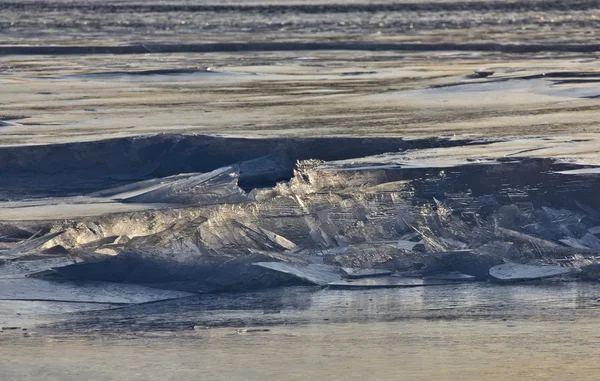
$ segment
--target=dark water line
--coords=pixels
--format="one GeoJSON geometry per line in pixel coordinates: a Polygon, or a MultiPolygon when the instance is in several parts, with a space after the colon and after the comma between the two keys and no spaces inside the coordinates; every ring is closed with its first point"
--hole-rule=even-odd
{"type": "Polygon", "coordinates": [[[101,54],[196,53],[260,52],[295,51],[391,51],[424,52],[445,51],[523,53],[563,52],[582,53],[600,52],[600,44],[508,44],[486,43],[388,43],[366,42],[256,42],[254,43],[216,43],[194,44],[146,44],[115,46],[0,46],[0,55],[88,55],[101,54]]]}
{"type": "Polygon", "coordinates": [[[516,12],[557,10],[562,11],[582,11],[600,8],[600,3],[595,0],[580,0],[570,1],[557,0],[553,1],[486,1],[452,2],[374,3],[370,3],[288,4],[172,4],[167,3],[157,4],[137,3],[131,4],[104,4],[84,2],[73,2],[65,3],[42,1],[23,2],[17,1],[0,2],[0,12],[12,10],[25,11],[84,11],[110,13],[133,12],[137,13],[198,12],[224,13],[228,12],[259,13],[301,13],[310,14],[364,12],[368,13],[383,12],[432,12],[459,11],[474,12],[497,11],[516,12]]]}

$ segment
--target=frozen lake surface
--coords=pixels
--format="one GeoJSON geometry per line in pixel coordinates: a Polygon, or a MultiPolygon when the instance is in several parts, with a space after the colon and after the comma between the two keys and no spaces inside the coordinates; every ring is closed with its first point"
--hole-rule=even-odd
{"type": "MultiPolygon", "coordinates": [[[[339,0],[146,0],[0,0],[0,254],[8,261],[0,264],[0,372],[3,381],[40,380],[367,380],[535,380],[597,380],[600,285],[596,282],[546,281],[533,284],[496,285],[487,282],[394,289],[338,290],[308,286],[247,264],[269,260],[328,262],[336,266],[422,275],[461,270],[485,279],[488,269],[508,259],[521,264],[553,264],[579,270],[599,261],[600,210],[598,172],[600,135],[599,2],[588,0],[559,1],[339,0]],[[83,264],[62,270],[61,277],[49,270],[76,262],[83,264]],[[52,279],[26,277],[38,271],[52,274],[52,279]],[[254,288],[285,284],[295,286],[249,291],[254,288]],[[248,291],[189,294],[199,290],[248,291]],[[227,167],[226,177],[209,174],[227,167]]],[[[599,280],[594,266],[580,277],[599,280]]]]}
{"type": "Polygon", "coordinates": [[[95,312],[71,313],[68,321],[40,329],[26,338],[21,331],[4,331],[0,337],[0,368],[6,380],[34,379],[73,380],[84,378],[170,379],[193,380],[200,374],[213,380],[259,380],[267,378],[299,380],[326,375],[330,380],[361,380],[366,377],[387,380],[409,377],[413,379],[501,380],[519,378],[558,380],[566,376],[584,380],[593,380],[598,369],[593,359],[598,355],[598,285],[568,283],[542,286],[492,286],[485,284],[462,285],[449,289],[444,286],[398,290],[341,291],[294,288],[248,294],[201,296],[156,304],[95,312]]]}

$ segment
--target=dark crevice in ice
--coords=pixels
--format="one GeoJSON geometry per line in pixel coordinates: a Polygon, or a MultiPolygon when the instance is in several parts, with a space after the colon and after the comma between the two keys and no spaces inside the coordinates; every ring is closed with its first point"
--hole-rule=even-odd
{"type": "MultiPolygon", "coordinates": [[[[65,299],[55,299],[33,298],[0,298],[0,300],[5,301],[16,301],[39,302],[46,302],[67,303],[83,303],[80,301],[65,299]]],[[[112,302],[108,303],[103,301],[85,301],[86,304],[97,304],[106,305],[108,304],[116,306],[122,306],[129,305],[132,303],[124,303],[112,302]]],[[[21,278],[13,278],[16,279],[23,279],[21,278]]]]}
{"type": "Polygon", "coordinates": [[[217,72],[212,70],[199,68],[174,68],[172,69],[159,69],[149,70],[127,71],[118,71],[96,72],[61,76],[61,78],[69,77],[84,78],[108,78],[130,76],[136,77],[141,76],[166,75],[172,76],[177,75],[204,74],[213,74],[218,73],[223,74],[223,72],[217,72]]]}
{"type": "MultiPolygon", "coordinates": [[[[550,81],[553,85],[574,84],[580,84],[600,82],[600,72],[586,72],[567,71],[563,72],[552,72],[521,76],[493,77],[487,77],[486,80],[472,81],[463,81],[432,85],[428,87],[431,89],[435,89],[469,85],[483,85],[493,83],[509,82],[514,81],[526,80],[545,79],[550,81]]],[[[597,96],[584,96],[581,98],[594,98],[597,96]]]]}
{"type": "Polygon", "coordinates": [[[554,72],[548,72],[540,74],[530,75],[522,77],[522,79],[552,79],[575,78],[579,79],[584,78],[588,79],[589,78],[597,80],[600,75],[600,72],[590,72],[568,71],[558,71],[554,72]]]}
{"type": "Polygon", "coordinates": [[[18,115],[4,114],[0,114],[0,121],[6,121],[24,119],[29,117],[25,115],[18,115]]]}

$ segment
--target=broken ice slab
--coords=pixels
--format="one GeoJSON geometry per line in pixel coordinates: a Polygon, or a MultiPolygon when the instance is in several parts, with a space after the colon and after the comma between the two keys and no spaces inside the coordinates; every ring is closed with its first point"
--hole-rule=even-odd
{"type": "Polygon", "coordinates": [[[292,251],[299,249],[294,242],[292,242],[284,237],[279,235],[264,228],[258,227],[259,232],[263,234],[267,239],[283,248],[284,249],[292,251]]]}
{"type": "Polygon", "coordinates": [[[440,239],[448,248],[462,250],[467,249],[468,245],[465,243],[454,239],[448,238],[440,238],[440,239]]]}
{"type": "Polygon", "coordinates": [[[495,280],[505,282],[511,282],[541,279],[555,277],[571,273],[570,269],[558,266],[544,265],[526,265],[514,263],[506,263],[492,267],[489,271],[490,277],[495,280]]]}
{"type": "Polygon", "coordinates": [[[197,204],[204,205],[224,203],[239,203],[247,200],[247,195],[238,185],[239,169],[236,165],[220,168],[208,173],[197,174],[188,178],[176,179],[163,185],[157,187],[154,185],[146,192],[128,198],[122,199],[122,202],[129,203],[156,203],[197,204]]]}
{"type": "Polygon", "coordinates": [[[600,239],[599,239],[594,235],[590,233],[586,233],[580,240],[581,244],[582,243],[588,247],[596,249],[600,248],[600,239]]]}
{"type": "Polygon", "coordinates": [[[511,239],[517,242],[528,245],[533,245],[544,254],[565,255],[571,255],[582,251],[586,252],[592,250],[592,249],[586,246],[580,245],[573,247],[576,243],[569,240],[565,242],[560,241],[564,245],[548,240],[512,230],[503,228],[498,228],[498,230],[503,236],[511,239]]]}
{"type": "Polygon", "coordinates": [[[572,237],[568,237],[564,239],[561,239],[558,241],[568,246],[573,248],[584,249],[589,249],[591,248],[596,249],[600,248],[600,240],[591,233],[586,233],[582,238],[578,239],[572,237]]]}
{"type": "Polygon", "coordinates": [[[423,242],[422,240],[418,242],[409,241],[405,240],[398,240],[397,244],[397,248],[399,249],[408,250],[413,250],[416,248],[420,247],[424,247],[423,242]]]}
{"type": "Polygon", "coordinates": [[[156,178],[136,182],[112,188],[105,189],[88,194],[89,197],[99,198],[103,198],[107,197],[115,199],[126,199],[164,187],[177,181],[187,179],[201,173],[184,173],[166,177],[156,178]]]}
{"type": "Polygon", "coordinates": [[[283,253],[275,251],[268,251],[249,248],[248,251],[253,254],[265,256],[270,257],[277,261],[289,262],[294,263],[304,264],[313,263],[321,263],[323,262],[316,262],[312,261],[315,257],[310,257],[302,254],[298,255],[295,253],[283,253]]]}
{"type": "Polygon", "coordinates": [[[303,280],[313,284],[323,286],[343,279],[339,267],[335,266],[319,264],[303,264],[280,262],[257,262],[254,265],[295,276],[303,280]]]}
{"type": "Polygon", "coordinates": [[[498,227],[498,231],[504,235],[520,242],[528,244],[534,244],[542,248],[557,249],[563,248],[559,244],[540,238],[513,230],[500,227],[498,227]]]}
{"type": "Polygon", "coordinates": [[[28,239],[11,249],[3,252],[0,254],[0,258],[8,259],[12,259],[24,256],[31,253],[34,250],[40,247],[45,244],[45,243],[62,234],[65,231],[60,231],[58,232],[50,233],[45,235],[41,237],[28,239]]]}
{"type": "Polygon", "coordinates": [[[458,272],[446,272],[448,273],[434,274],[423,277],[423,279],[428,280],[434,280],[455,281],[475,281],[476,277],[471,275],[465,274],[458,272]]]}
{"type": "Polygon", "coordinates": [[[22,124],[5,120],[0,120],[0,126],[5,127],[11,127],[22,126],[22,124]]]}
{"type": "Polygon", "coordinates": [[[559,241],[567,246],[578,249],[588,249],[589,247],[584,244],[579,240],[575,238],[571,237],[568,237],[564,239],[560,239],[559,241]]]}
{"type": "Polygon", "coordinates": [[[22,278],[20,279],[0,279],[0,300],[58,301],[67,302],[101,303],[118,304],[137,304],[186,297],[194,294],[185,292],[164,290],[128,284],[121,284],[102,282],[53,282],[30,278],[22,278]]]}
{"type": "Polygon", "coordinates": [[[65,266],[73,263],[73,261],[65,257],[57,257],[55,258],[51,258],[35,260],[21,261],[12,261],[0,267],[0,279],[22,278],[28,275],[51,269],[55,267],[65,266]]]}
{"type": "Polygon", "coordinates": [[[390,276],[383,276],[385,277],[353,279],[346,279],[329,283],[327,286],[331,288],[347,289],[360,288],[399,288],[418,287],[440,285],[454,284],[458,283],[454,281],[434,280],[429,280],[413,278],[409,278],[390,276]]]}
{"type": "Polygon", "coordinates": [[[397,277],[386,275],[392,272],[384,270],[374,270],[362,269],[340,268],[335,266],[315,264],[305,264],[278,262],[259,262],[254,265],[293,275],[299,278],[316,285],[325,286],[336,288],[387,288],[416,287],[434,285],[454,284],[461,281],[470,281],[476,277],[461,274],[462,277],[455,276],[454,279],[419,279],[403,277],[397,277]],[[353,279],[345,279],[341,276],[349,274],[361,274],[353,279]]]}
{"type": "Polygon", "coordinates": [[[374,269],[358,269],[354,268],[342,267],[341,269],[342,275],[346,278],[354,279],[374,277],[384,276],[388,276],[392,274],[392,271],[388,270],[374,269]]]}
{"type": "Polygon", "coordinates": [[[593,167],[589,168],[583,168],[567,170],[557,171],[555,172],[561,174],[576,175],[589,175],[600,174],[600,168],[598,167],[593,167]]]}
{"type": "MultiPolygon", "coordinates": [[[[597,210],[593,207],[587,204],[577,200],[575,200],[576,205],[582,210],[587,213],[593,218],[598,219],[600,218],[600,215],[597,210]]],[[[596,168],[597,172],[600,168],[596,168]]]]}

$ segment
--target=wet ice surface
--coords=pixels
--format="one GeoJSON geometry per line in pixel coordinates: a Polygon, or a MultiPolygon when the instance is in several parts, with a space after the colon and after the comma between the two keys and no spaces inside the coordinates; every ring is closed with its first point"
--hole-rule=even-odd
{"type": "Polygon", "coordinates": [[[47,259],[26,261],[16,261],[0,266],[0,300],[47,301],[118,304],[145,303],[160,300],[184,297],[192,294],[183,292],[171,291],[132,285],[101,282],[55,282],[27,277],[28,275],[73,263],[73,261],[62,257],[47,259]]]}
{"type": "Polygon", "coordinates": [[[127,307],[119,310],[69,313],[67,320],[40,328],[29,327],[28,331],[5,330],[0,336],[0,371],[6,381],[19,381],[26,378],[62,381],[115,378],[139,381],[153,379],[198,380],[198,375],[213,380],[259,380],[270,379],[303,380],[324,377],[331,380],[393,380],[408,378],[416,380],[476,380],[538,379],[561,380],[565,377],[591,381],[597,378],[598,365],[594,360],[598,355],[598,284],[561,283],[550,285],[513,286],[502,287],[486,284],[468,284],[453,288],[437,287],[398,290],[340,291],[305,288],[280,289],[257,293],[200,296],[146,306],[127,307]]]}
{"type": "Polygon", "coordinates": [[[219,327],[241,327],[290,325],[364,323],[401,321],[414,319],[437,320],[471,319],[476,320],[498,320],[509,319],[545,321],[600,317],[600,305],[598,298],[600,285],[591,283],[561,283],[541,285],[519,285],[499,286],[486,283],[433,286],[404,289],[344,290],[321,289],[313,287],[292,287],[248,293],[201,295],[176,300],[91,313],[71,314],[70,320],[45,327],[51,332],[86,334],[94,332],[115,333],[193,330],[194,326],[219,327]]]}
{"type": "Polygon", "coordinates": [[[16,381],[29,378],[62,381],[115,378],[139,381],[150,379],[192,381],[202,375],[203,379],[218,380],[263,380],[268,379],[301,380],[326,378],[333,381],[374,379],[381,380],[485,380],[530,379],[561,380],[565,378],[592,381],[597,379],[598,364],[592,360],[598,356],[596,323],[592,320],[582,318],[576,326],[572,321],[560,321],[544,324],[528,321],[418,321],[390,323],[311,325],[300,327],[273,327],[269,332],[239,333],[233,329],[214,329],[191,332],[185,335],[161,334],[149,336],[127,336],[121,339],[96,336],[89,340],[69,340],[62,337],[30,337],[19,340],[2,340],[2,344],[10,342],[10,346],[0,346],[0,369],[5,380],[16,381]],[[53,349],[60,345],[60,352],[53,349]]]}
{"type": "Polygon", "coordinates": [[[134,303],[145,303],[168,299],[184,297],[192,295],[188,293],[156,289],[132,285],[114,284],[104,282],[53,282],[25,277],[30,274],[73,263],[65,257],[47,259],[11,262],[0,266],[0,326],[34,326],[43,322],[54,321],[69,318],[70,314],[80,311],[108,309],[134,303]]]}
{"type": "Polygon", "coordinates": [[[116,308],[120,305],[105,303],[61,302],[51,301],[34,301],[12,300],[0,300],[0,327],[15,327],[28,328],[35,327],[41,324],[67,319],[75,312],[84,311],[93,311],[111,308],[116,308]]]}

